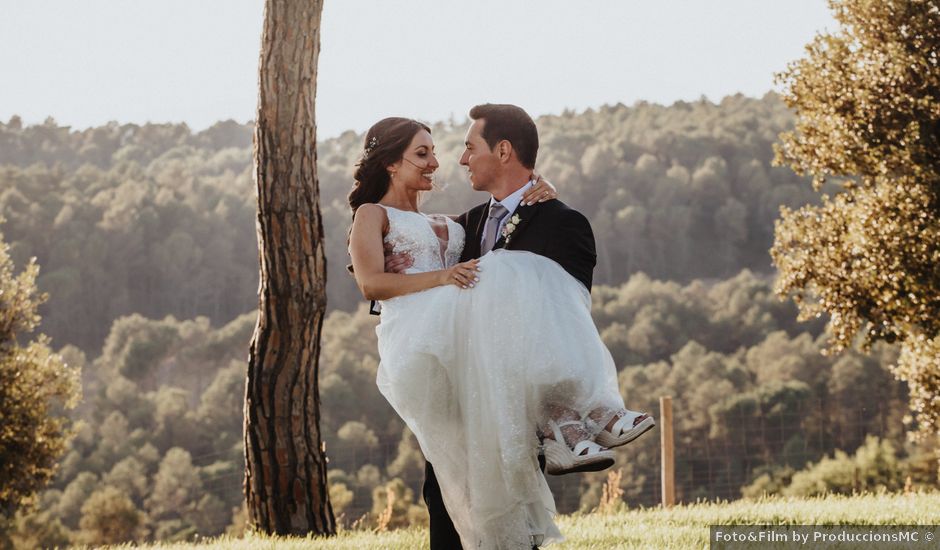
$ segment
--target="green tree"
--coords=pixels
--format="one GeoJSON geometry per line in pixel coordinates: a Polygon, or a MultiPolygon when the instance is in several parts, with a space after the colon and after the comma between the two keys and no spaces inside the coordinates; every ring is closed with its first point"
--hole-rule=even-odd
{"type": "Polygon", "coordinates": [[[88,499],[100,482],[98,476],[90,472],[85,471],[78,474],[65,488],[58,502],[57,511],[58,517],[62,518],[65,524],[71,527],[77,527],[81,516],[81,510],[82,506],[88,499]]]}
{"type": "MultiPolygon", "coordinates": [[[[54,489],[44,492],[38,500],[34,509],[26,510],[20,509],[17,513],[10,529],[10,542],[15,549],[23,549],[67,547],[70,541],[70,532],[63,524],[60,518],[56,516],[56,502],[62,493],[54,489]]],[[[0,547],[4,546],[3,534],[0,534],[0,547]]]]}
{"type": "Polygon", "coordinates": [[[136,507],[130,498],[114,487],[107,486],[93,493],[81,508],[82,516],[80,522],[80,531],[77,538],[79,542],[90,545],[116,544],[140,539],[142,535],[143,515],[136,507]]]}
{"type": "Polygon", "coordinates": [[[51,479],[56,470],[56,462],[66,449],[69,436],[69,420],[64,409],[74,408],[80,397],[79,372],[50,350],[48,338],[40,333],[35,340],[22,343],[25,334],[31,333],[41,321],[36,309],[49,296],[39,293],[35,283],[39,268],[34,258],[19,275],[14,276],[14,267],[8,252],[9,248],[0,233],[0,517],[11,517],[18,507],[51,479]]]}
{"type": "Polygon", "coordinates": [[[333,483],[329,485],[330,498],[334,511],[338,518],[342,516],[346,507],[352,502],[354,495],[344,483],[333,483]]]}
{"type": "Polygon", "coordinates": [[[808,47],[808,56],[791,64],[778,78],[786,86],[785,102],[798,114],[794,131],[782,134],[776,160],[790,165],[797,173],[811,175],[817,191],[829,177],[841,180],[842,189],[832,197],[824,194],[822,204],[793,210],[783,207],[771,253],[780,273],[775,290],[795,298],[804,319],[828,313],[834,351],[851,346],[860,335],[868,345],[877,340],[898,341],[904,346],[895,373],[909,384],[917,434],[940,434],[940,345],[937,340],[940,329],[940,74],[940,3],[936,0],[830,0],[830,5],[840,26],[836,32],[819,34],[808,47]]]}
{"type": "Polygon", "coordinates": [[[411,484],[419,483],[424,477],[425,460],[419,446],[416,438],[409,428],[405,428],[398,446],[395,458],[388,464],[387,471],[389,475],[400,478],[411,484]]]}
{"type": "Polygon", "coordinates": [[[357,468],[367,463],[374,461],[373,451],[378,447],[379,441],[374,431],[361,422],[357,421],[348,421],[337,432],[338,441],[336,445],[338,451],[342,452],[348,457],[344,463],[344,467],[351,468],[357,468]]]}
{"type": "Polygon", "coordinates": [[[148,490],[148,484],[145,467],[140,461],[131,455],[115,464],[109,473],[104,476],[102,481],[106,484],[117,488],[130,497],[134,499],[138,502],[142,501],[148,490]]]}
{"type": "Polygon", "coordinates": [[[830,493],[848,494],[883,489],[894,491],[900,490],[903,486],[907,469],[899,459],[895,447],[888,441],[883,441],[871,435],[852,457],[844,452],[837,450],[832,458],[827,456],[815,464],[811,464],[804,470],[794,473],[790,485],[782,489],[782,494],[788,496],[814,496],[830,493]]]}
{"type": "Polygon", "coordinates": [[[159,469],[155,476],[153,489],[147,500],[147,508],[152,519],[172,518],[187,514],[191,511],[202,488],[201,482],[197,468],[193,466],[190,453],[183,449],[174,447],[167,452],[160,464],[159,469]]]}

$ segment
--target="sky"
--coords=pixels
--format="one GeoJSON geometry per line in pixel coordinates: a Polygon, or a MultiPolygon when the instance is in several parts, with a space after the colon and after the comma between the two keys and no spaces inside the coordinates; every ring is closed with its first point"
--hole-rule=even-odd
{"type": "MultiPolygon", "coordinates": [[[[470,107],[483,102],[516,103],[535,116],[643,100],[664,104],[704,97],[714,101],[735,93],[758,97],[775,88],[773,74],[804,54],[804,47],[817,32],[837,28],[824,0],[448,0],[324,0],[316,111],[319,138],[332,137],[350,129],[360,132],[385,116],[406,116],[425,121],[464,120],[470,107]]],[[[264,0],[0,0],[0,121],[17,114],[30,125],[51,117],[78,130],[107,123],[184,122],[197,131],[221,120],[251,121],[257,104],[257,73],[264,0]]]]}

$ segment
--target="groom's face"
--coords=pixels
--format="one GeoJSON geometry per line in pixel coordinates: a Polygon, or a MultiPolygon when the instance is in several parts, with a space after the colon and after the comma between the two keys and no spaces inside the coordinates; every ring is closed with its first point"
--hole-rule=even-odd
{"type": "Polygon", "coordinates": [[[460,159],[460,165],[468,167],[472,189],[480,191],[488,191],[496,180],[500,167],[499,160],[483,138],[482,133],[485,123],[485,119],[478,119],[473,122],[468,131],[465,138],[465,150],[460,159]]]}

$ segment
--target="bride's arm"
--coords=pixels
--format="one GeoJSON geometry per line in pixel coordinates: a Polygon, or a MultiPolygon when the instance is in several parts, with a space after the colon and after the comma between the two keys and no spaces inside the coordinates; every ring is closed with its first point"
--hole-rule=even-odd
{"type": "Polygon", "coordinates": [[[448,269],[415,274],[386,273],[383,245],[383,227],[385,223],[385,211],[381,207],[369,204],[360,206],[356,213],[352,228],[349,247],[355,278],[364,298],[371,300],[384,300],[448,284],[454,284],[463,288],[472,287],[477,279],[477,260],[458,264],[448,269]]]}
{"type": "Polygon", "coordinates": [[[532,173],[536,179],[536,183],[523,194],[521,205],[533,205],[538,202],[544,202],[548,200],[556,199],[558,196],[557,190],[553,184],[538,174],[532,173]]]}
{"type": "MultiPolygon", "coordinates": [[[[526,190],[522,197],[520,205],[532,205],[550,200],[556,199],[558,196],[557,190],[553,184],[538,174],[532,174],[536,179],[536,184],[526,190]]],[[[449,214],[445,215],[454,221],[458,221],[459,215],[453,215],[449,214]]]]}

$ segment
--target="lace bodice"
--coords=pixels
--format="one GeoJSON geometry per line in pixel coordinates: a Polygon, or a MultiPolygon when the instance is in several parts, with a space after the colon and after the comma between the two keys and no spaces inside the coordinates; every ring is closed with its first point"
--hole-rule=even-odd
{"type": "Polygon", "coordinates": [[[402,210],[380,204],[386,210],[389,222],[389,231],[383,242],[391,244],[395,253],[407,253],[413,258],[413,264],[404,273],[419,273],[447,268],[456,264],[462,252],[465,240],[465,233],[463,227],[445,215],[427,215],[422,213],[402,210]]]}

